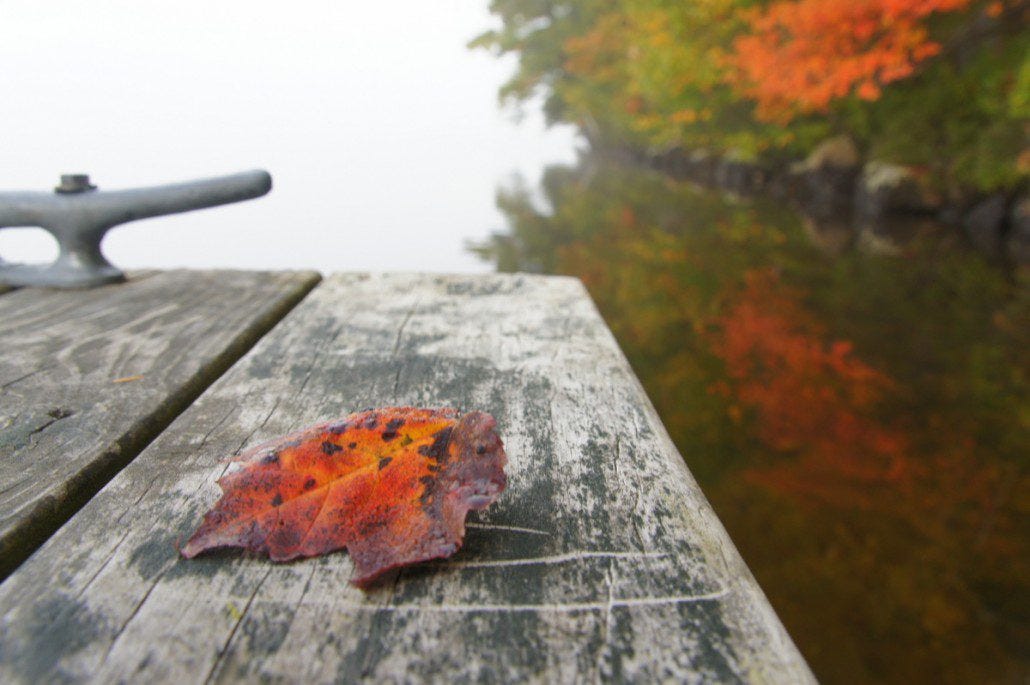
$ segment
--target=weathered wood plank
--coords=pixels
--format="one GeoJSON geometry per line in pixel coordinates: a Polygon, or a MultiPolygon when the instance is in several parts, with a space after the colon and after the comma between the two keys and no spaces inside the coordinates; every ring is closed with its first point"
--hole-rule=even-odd
{"type": "Polygon", "coordinates": [[[23,288],[0,298],[0,577],[10,571],[64,521],[311,289],[319,277],[312,273],[212,272],[142,272],[126,283],[90,290],[68,291],[23,288]]]}
{"type": "Polygon", "coordinates": [[[468,277],[390,275],[336,277],[324,282],[0,587],[0,680],[153,680],[183,682],[252,680],[417,682],[635,680],[808,682],[810,673],[678,455],[623,356],[577,280],[499,275],[468,277]],[[508,489],[491,509],[473,517],[465,546],[453,559],[402,570],[367,594],[347,585],[351,564],[345,553],[283,565],[228,552],[184,561],[175,549],[219,495],[215,480],[229,467],[218,460],[256,442],[363,407],[394,404],[447,405],[487,410],[497,417],[510,459],[508,489]]]}

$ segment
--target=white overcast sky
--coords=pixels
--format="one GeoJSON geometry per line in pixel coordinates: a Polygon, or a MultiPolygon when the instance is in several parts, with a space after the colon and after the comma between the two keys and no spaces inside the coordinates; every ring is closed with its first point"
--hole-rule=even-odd
{"type": "MultiPolygon", "coordinates": [[[[0,0],[0,190],[50,190],[61,173],[86,172],[102,190],[153,185],[263,168],[271,172],[275,186],[269,196],[244,203],[127,224],[113,230],[104,242],[104,253],[120,267],[213,267],[282,269],[475,271],[489,268],[465,252],[464,243],[505,225],[494,205],[495,188],[519,171],[532,186],[546,163],[572,160],[575,141],[569,129],[544,130],[537,108],[527,107],[522,123],[497,107],[496,90],[514,68],[513,62],[464,47],[471,38],[497,23],[486,10],[487,0],[305,0],[270,2],[259,0],[0,0]]],[[[54,255],[52,242],[37,230],[0,230],[0,257],[10,261],[39,261],[54,255]]]]}

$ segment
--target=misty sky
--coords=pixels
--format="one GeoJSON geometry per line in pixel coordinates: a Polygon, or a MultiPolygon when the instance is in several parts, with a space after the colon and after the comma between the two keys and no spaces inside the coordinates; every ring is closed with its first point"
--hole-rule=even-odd
{"type": "MultiPolygon", "coordinates": [[[[0,190],[50,190],[61,173],[88,172],[99,187],[112,189],[175,182],[257,168],[270,170],[276,185],[269,196],[245,203],[128,224],[113,230],[103,244],[105,253],[118,267],[212,267],[281,269],[474,271],[489,268],[464,251],[464,243],[505,225],[493,202],[496,186],[520,171],[533,186],[545,163],[572,160],[575,141],[570,129],[545,130],[535,107],[527,107],[522,124],[497,106],[496,91],[515,64],[465,47],[471,38],[496,23],[486,10],[487,0],[380,0],[376,2],[221,0],[57,0],[3,0],[0,4],[0,91],[4,96],[0,133],[0,190]]],[[[4,230],[0,232],[0,256],[11,261],[42,261],[55,254],[52,242],[37,230],[4,230]]]]}

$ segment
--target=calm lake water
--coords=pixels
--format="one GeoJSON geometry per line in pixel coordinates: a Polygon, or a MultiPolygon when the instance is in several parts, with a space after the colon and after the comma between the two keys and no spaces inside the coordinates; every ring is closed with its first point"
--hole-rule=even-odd
{"type": "Polygon", "coordinates": [[[780,203],[734,199],[637,168],[587,160],[577,168],[555,167],[544,174],[544,207],[524,189],[510,188],[499,201],[510,228],[479,249],[500,268],[576,275],[584,281],[637,372],[681,452],[803,653],[824,682],[951,682],[1026,681],[1030,613],[1027,474],[1030,426],[1030,278],[991,264],[964,247],[950,232],[915,224],[900,246],[810,222],[780,203]]]}

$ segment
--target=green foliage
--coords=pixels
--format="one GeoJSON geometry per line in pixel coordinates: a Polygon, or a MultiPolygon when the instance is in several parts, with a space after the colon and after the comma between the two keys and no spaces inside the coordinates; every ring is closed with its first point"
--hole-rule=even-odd
{"type": "Polygon", "coordinates": [[[499,97],[503,103],[526,101],[542,93],[545,98],[544,108],[550,122],[569,121],[562,93],[563,84],[569,79],[562,69],[566,59],[565,42],[570,38],[581,34],[587,30],[601,13],[616,4],[617,0],[491,0],[490,11],[502,19],[501,28],[485,32],[470,42],[469,47],[488,49],[499,55],[515,53],[520,57],[517,72],[500,88],[499,97]]]}
{"type": "Polygon", "coordinates": [[[994,43],[976,51],[960,65],[954,57],[937,61],[916,77],[886,90],[882,98],[874,103],[848,102],[840,108],[843,119],[856,137],[866,142],[875,158],[926,168],[939,188],[957,193],[962,187],[990,191],[1015,187],[1026,178],[1027,169],[1019,169],[1018,155],[1030,148],[1027,136],[1028,119],[1030,115],[1030,33],[998,37],[994,43]]]}

